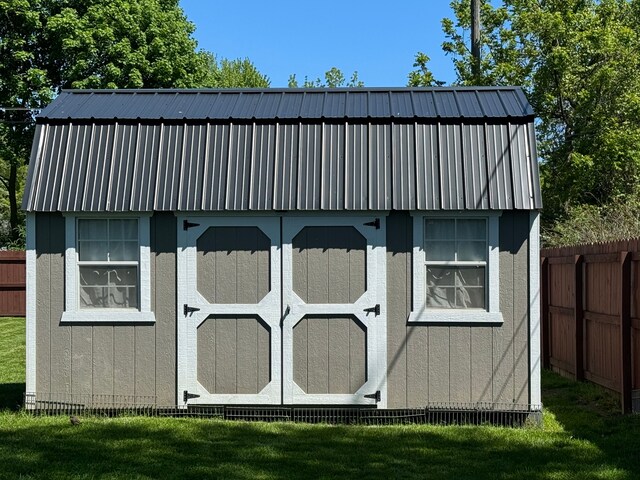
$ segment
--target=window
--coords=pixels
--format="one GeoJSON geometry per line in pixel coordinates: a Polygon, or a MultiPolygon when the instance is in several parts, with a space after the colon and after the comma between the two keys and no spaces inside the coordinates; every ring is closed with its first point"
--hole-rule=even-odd
{"type": "Polygon", "coordinates": [[[62,320],[72,322],[119,322],[154,321],[154,317],[150,310],[150,281],[149,216],[109,218],[67,216],[66,223],[65,280],[65,310],[62,320]]]}
{"type": "Polygon", "coordinates": [[[414,215],[413,276],[413,310],[408,321],[427,322],[460,322],[464,323],[483,322],[502,322],[502,317],[499,311],[499,271],[498,230],[499,214],[479,215],[414,215]]]}

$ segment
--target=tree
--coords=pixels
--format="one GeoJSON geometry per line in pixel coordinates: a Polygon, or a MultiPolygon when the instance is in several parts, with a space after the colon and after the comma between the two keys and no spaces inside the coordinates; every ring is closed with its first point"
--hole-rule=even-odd
{"type": "Polygon", "coordinates": [[[8,239],[0,239],[3,244],[19,242],[22,222],[18,208],[18,198],[33,133],[33,113],[47,105],[62,88],[128,88],[268,86],[268,79],[260,74],[247,59],[216,62],[212,54],[197,50],[197,43],[192,37],[194,25],[187,20],[177,0],[0,0],[0,107],[5,109],[0,121],[0,188],[7,191],[8,205],[0,204],[0,214],[7,210],[10,225],[8,239]]]}
{"type": "Polygon", "coordinates": [[[409,73],[408,78],[409,80],[407,86],[412,87],[423,87],[442,86],[444,82],[436,80],[427,65],[430,59],[427,55],[422,52],[417,52],[413,66],[419,68],[409,73]]]}
{"type": "Polygon", "coordinates": [[[640,194],[640,41],[640,0],[505,0],[496,8],[486,1],[482,5],[483,43],[480,79],[474,78],[471,72],[472,62],[466,39],[469,28],[469,0],[455,0],[451,3],[456,20],[443,19],[445,36],[444,51],[452,55],[459,83],[491,85],[518,84],[523,85],[536,113],[546,224],[561,218],[571,206],[588,204],[600,206],[635,198],[640,194]]]}
{"type": "Polygon", "coordinates": [[[248,58],[231,60],[223,58],[219,63],[213,54],[207,54],[209,57],[208,61],[209,69],[209,78],[206,86],[218,88],[267,88],[271,85],[268,77],[260,73],[252,62],[248,58]]]}
{"type": "MultiPolygon", "coordinates": [[[[324,74],[325,79],[323,82],[319,77],[315,81],[311,81],[305,76],[302,88],[323,88],[352,87],[363,87],[364,83],[360,80],[359,80],[357,71],[354,71],[351,76],[349,81],[347,83],[342,71],[336,67],[333,67],[324,74]]],[[[295,74],[290,74],[288,82],[288,88],[298,88],[299,85],[295,74]]]]}

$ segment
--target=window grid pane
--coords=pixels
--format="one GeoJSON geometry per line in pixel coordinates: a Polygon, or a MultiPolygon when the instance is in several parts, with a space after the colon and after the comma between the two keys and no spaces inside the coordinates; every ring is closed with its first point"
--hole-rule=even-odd
{"type": "Polygon", "coordinates": [[[426,218],[424,238],[425,266],[427,307],[449,309],[486,309],[486,293],[487,271],[486,265],[488,256],[487,219],[438,219],[426,218]]]}
{"type": "Polygon", "coordinates": [[[138,309],[139,256],[138,219],[78,219],[77,241],[79,285],[79,305],[81,309],[115,308],[138,309]]]}

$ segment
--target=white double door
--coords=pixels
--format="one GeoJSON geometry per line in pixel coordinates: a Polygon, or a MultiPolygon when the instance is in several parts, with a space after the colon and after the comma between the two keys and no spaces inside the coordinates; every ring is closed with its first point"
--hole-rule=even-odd
{"type": "Polygon", "coordinates": [[[379,216],[182,216],[178,223],[178,401],[183,404],[308,405],[375,405],[383,408],[386,403],[386,358],[385,217],[379,216]]]}

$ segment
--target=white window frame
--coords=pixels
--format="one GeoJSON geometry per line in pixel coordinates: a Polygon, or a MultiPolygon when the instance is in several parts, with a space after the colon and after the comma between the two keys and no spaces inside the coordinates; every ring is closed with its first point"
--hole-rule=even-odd
{"type": "Polygon", "coordinates": [[[66,323],[150,323],[155,322],[155,316],[151,309],[150,246],[150,214],[139,214],[120,213],[112,215],[78,214],[65,215],[65,310],[62,317],[61,322],[66,323]],[[77,219],[97,219],[101,220],[116,219],[130,219],[132,218],[138,219],[139,260],[138,277],[138,284],[139,305],[138,309],[128,308],[109,308],[81,309],[79,305],[79,267],[76,247],[77,243],[77,219]]]}
{"type": "Polygon", "coordinates": [[[481,323],[499,324],[504,322],[499,307],[499,219],[502,211],[488,212],[448,212],[412,212],[413,222],[413,273],[412,310],[407,322],[424,323],[468,324],[481,323]],[[483,218],[487,220],[487,233],[488,247],[486,269],[486,309],[473,309],[467,308],[451,309],[427,307],[426,298],[426,276],[424,272],[426,260],[424,248],[424,226],[426,218],[451,219],[474,219],[483,218]]]}

